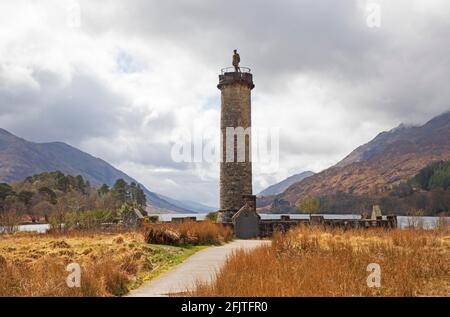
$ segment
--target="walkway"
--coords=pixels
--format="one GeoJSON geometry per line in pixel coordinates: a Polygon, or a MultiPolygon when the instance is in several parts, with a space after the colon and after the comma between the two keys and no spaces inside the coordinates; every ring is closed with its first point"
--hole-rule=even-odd
{"type": "Polygon", "coordinates": [[[156,297],[167,296],[172,293],[181,293],[194,288],[196,281],[208,282],[212,282],[215,272],[225,263],[227,256],[236,250],[241,249],[249,250],[271,242],[267,240],[236,240],[225,245],[209,247],[198,252],[174,268],[134,290],[127,296],[136,297],[156,297]]]}

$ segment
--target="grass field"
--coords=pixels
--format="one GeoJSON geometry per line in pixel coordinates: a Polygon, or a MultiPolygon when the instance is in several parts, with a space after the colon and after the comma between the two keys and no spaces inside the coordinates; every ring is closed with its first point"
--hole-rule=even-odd
{"type": "Polygon", "coordinates": [[[440,296],[450,296],[450,235],[448,230],[398,230],[386,231],[382,229],[346,231],[299,227],[287,233],[275,235],[271,246],[261,247],[249,252],[239,251],[231,256],[224,267],[217,274],[216,281],[211,284],[199,283],[196,290],[190,295],[199,296],[440,296]],[[372,262],[380,265],[381,287],[368,287],[367,280],[370,273],[366,267],[372,262]]]}
{"type": "Polygon", "coordinates": [[[140,232],[128,232],[112,234],[97,232],[75,232],[68,234],[44,234],[18,233],[11,235],[0,235],[0,296],[118,296],[127,293],[129,289],[134,288],[176,265],[197,251],[204,246],[186,247],[180,247],[148,244],[144,242],[144,235],[140,232]],[[77,262],[81,268],[81,288],[68,288],[66,279],[70,272],[66,271],[67,264],[77,262]]]}

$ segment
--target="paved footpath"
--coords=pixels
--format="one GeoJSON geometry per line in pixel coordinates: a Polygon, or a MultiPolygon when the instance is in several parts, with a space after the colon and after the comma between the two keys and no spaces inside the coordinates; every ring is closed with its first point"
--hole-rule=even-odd
{"type": "Polygon", "coordinates": [[[215,272],[225,263],[227,256],[236,250],[241,249],[249,250],[265,244],[270,244],[269,240],[236,240],[225,245],[209,247],[196,253],[174,268],[134,290],[130,292],[127,296],[136,297],[158,297],[169,296],[170,293],[180,293],[188,290],[192,290],[196,281],[208,282],[212,282],[215,272]]]}

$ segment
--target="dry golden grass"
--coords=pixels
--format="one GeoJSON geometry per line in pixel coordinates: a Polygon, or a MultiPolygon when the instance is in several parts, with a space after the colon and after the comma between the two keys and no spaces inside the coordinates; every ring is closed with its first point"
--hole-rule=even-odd
{"type": "Polygon", "coordinates": [[[274,236],[272,245],[259,248],[249,252],[239,251],[231,256],[224,267],[217,274],[216,282],[210,284],[200,283],[192,295],[199,296],[437,296],[450,296],[450,236],[448,231],[408,230],[362,230],[346,231],[299,227],[283,235],[279,234],[274,236]],[[366,271],[368,263],[378,263],[381,267],[381,288],[371,288],[367,287],[367,278],[370,273],[366,271]]]}
{"type": "Polygon", "coordinates": [[[135,286],[176,264],[195,251],[176,247],[149,245],[145,243],[143,234],[138,232],[109,233],[101,232],[75,232],[68,234],[43,234],[19,233],[8,235],[0,235],[0,296],[102,296],[121,295],[126,293],[130,286],[135,286]],[[81,265],[81,288],[69,288],[66,283],[66,279],[69,274],[66,270],[66,266],[73,261],[81,265]]]}
{"type": "Polygon", "coordinates": [[[233,233],[231,228],[206,220],[204,221],[189,221],[181,223],[165,223],[147,224],[145,230],[148,243],[160,243],[172,245],[217,245],[225,242],[229,242],[233,237],[233,233]]]}

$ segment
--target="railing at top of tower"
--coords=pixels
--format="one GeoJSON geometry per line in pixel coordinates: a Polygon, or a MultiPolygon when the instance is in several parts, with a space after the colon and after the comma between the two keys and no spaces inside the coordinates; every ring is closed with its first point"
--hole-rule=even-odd
{"type": "MultiPolygon", "coordinates": [[[[221,74],[224,75],[225,73],[236,72],[235,67],[227,67],[222,69],[221,70],[221,74]]],[[[251,73],[251,69],[247,67],[239,67],[241,73],[251,73]]]]}

